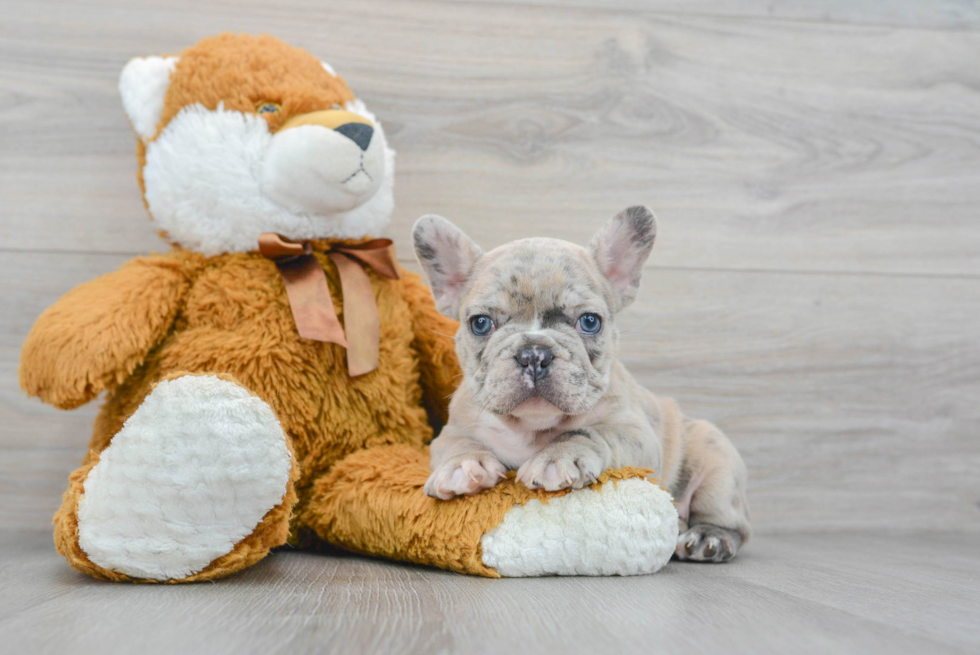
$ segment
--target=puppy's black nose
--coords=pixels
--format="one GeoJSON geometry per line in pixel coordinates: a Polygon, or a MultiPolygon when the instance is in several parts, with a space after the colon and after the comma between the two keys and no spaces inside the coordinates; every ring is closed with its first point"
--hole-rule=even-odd
{"type": "Polygon", "coordinates": [[[363,150],[367,150],[373,135],[373,127],[364,123],[356,122],[351,122],[336,127],[335,131],[349,138],[363,150]]]}
{"type": "Polygon", "coordinates": [[[529,372],[534,380],[538,380],[542,379],[547,375],[549,366],[552,362],[554,358],[552,352],[547,348],[539,346],[534,346],[521,350],[516,357],[517,362],[525,372],[529,372]]]}

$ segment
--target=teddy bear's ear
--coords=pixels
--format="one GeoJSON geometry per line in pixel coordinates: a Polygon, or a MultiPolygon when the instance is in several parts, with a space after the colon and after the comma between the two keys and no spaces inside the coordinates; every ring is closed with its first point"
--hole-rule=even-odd
{"type": "Polygon", "coordinates": [[[176,65],[179,57],[166,57],[150,56],[134,58],[127,63],[120,76],[119,87],[125,112],[138,136],[145,141],[154,135],[162,114],[165,98],[170,82],[170,76],[176,65]]]}

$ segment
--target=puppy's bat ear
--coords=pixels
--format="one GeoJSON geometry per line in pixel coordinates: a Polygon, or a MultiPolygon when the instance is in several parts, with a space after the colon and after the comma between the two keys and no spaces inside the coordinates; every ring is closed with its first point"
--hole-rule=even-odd
{"type": "Polygon", "coordinates": [[[611,283],[617,298],[617,311],[631,304],[637,295],[642,269],[653,247],[656,234],[656,220],[651,210],[644,206],[632,206],[622,211],[613,218],[594,236],[589,245],[589,249],[601,272],[611,283]]]}
{"type": "Polygon", "coordinates": [[[435,215],[425,215],[416,222],[413,231],[413,240],[417,257],[429,280],[438,310],[449,318],[459,320],[459,301],[476,262],[482,254],[482,249],[457,227],[445,218],[435,215]]]}

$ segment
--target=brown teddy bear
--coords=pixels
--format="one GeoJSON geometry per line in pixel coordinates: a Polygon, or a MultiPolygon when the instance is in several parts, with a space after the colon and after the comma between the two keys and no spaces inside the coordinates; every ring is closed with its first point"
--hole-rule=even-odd
{"type": "Polygon", "coordinates": [[[324,544],[481,575],[624,574],[654,571],[670,558],[677,532],[670,498],[637,470],[610,471],[591,489],[553,493],[533,492],[509,479],[481,494],[440,502],[422,494],[429,468],[425,446],[442,420],[459,374],[452,341],[457,325],[439,314],[419,277],[398,267],[389,241],[376,239],[391,218],[394,159],[381,125],[327,64],[272,37],[225,34],[204,40],[176,56],[136,58],[125,67],[119,84],[124,107],[138,136],[139,180],[149,212],[172,251],[140,258],[73,290],[42,314],[24,344],[19,379],[24,390],[62,409],[75,408],[106,392],[87,456],[71,478],[55,523],[55,544],[72,566],[102,579],[144,581],[192,581],[221,577],[255,563],[276,546],[314,547],[324,544]]]}

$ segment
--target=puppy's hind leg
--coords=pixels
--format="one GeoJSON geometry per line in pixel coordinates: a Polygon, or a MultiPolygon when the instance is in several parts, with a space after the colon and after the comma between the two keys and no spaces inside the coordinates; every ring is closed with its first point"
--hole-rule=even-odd
{"type": "Polygon", "coordinates": [[[734,446],[718,428],[705,421],[685,419],[683,425],[685,453],[681,474],[673,490],[681,520],[681,527],[675,554],[678,559],[702,562],[723,562],[732,558],[750,534],[746,496],[747,473],[745,465],[734,446]]]}

